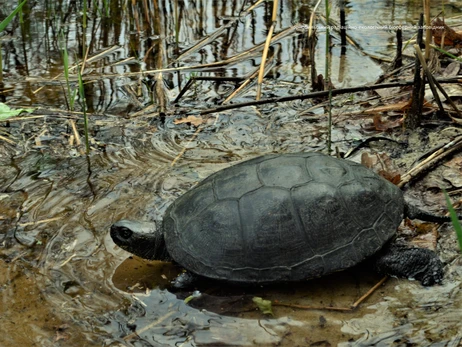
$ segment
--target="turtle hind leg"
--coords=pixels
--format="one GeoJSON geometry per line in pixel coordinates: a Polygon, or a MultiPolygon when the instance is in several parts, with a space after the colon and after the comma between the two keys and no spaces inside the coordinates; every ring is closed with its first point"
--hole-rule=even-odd
{"type": "Polygon", "coordinates": [[[436,253],[428,249],[413,247],[401,244],[392,244],[383,249],[378,255],[375,264],[376,270],[380,273],[395,277],[413,279],[419,280],[425,286],[429,286],[441,283],[444,275],[443,265],[436,253]]]}

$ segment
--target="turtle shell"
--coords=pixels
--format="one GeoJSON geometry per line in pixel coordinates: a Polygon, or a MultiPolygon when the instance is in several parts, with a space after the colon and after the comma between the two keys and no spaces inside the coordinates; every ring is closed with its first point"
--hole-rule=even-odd
{"type": "Polygon", "coordinates": [[[163,222],[164,237],[168,251],[175,261],[192,272],[206,277],[237,282],[263,283],[282,281],[294,281],[318,277],[353,266],[374,254],[394,235],[403,217],[404,203],[401,189],[359,164],[313,152],[293,154],[267,155],[243,162],[215,173],[179,198],[167,209],[163,222]]]}

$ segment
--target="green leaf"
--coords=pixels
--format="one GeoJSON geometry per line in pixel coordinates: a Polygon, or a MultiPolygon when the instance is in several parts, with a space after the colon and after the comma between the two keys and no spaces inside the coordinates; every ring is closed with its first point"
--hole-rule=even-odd
{"type": "Polygon", "coordinates": [[[4,103],[0,103],[0,121],[5,120],[9,118],[17,116],[23,112],[27,112],[31,113],[36,109],[32,108],[14,109],[12,109],[4,103]]]}
{"type": "Polygon", "coordinates": [[[252,299],[255,304],[256,304],[258,308],[263,314],[267,314],[273,316],[274,316],[272,309],[272,304],[270,300],[264,300],[263,298],[259,297],[255,297],[252,299]]]}
{"type": "Polygon", "coordinates": [[[462,226],[457,214],[453,207],[453,206],[448,194],[447,194],[446,190],[443,189],[444,194],[446,199],[446,201],[453,226],[455,230],[458,239],[459,245],[459,247],[462,253],[462,226]]]}
{"type": "Polygon", "coordinates": [[[24,0],[24,1],[20,3],[12,13],[0,23],[0,32],[3,31],[12,20],[17,13],[18,12],[20,11],[23,6],[27,1],[28,0],[24,0]]]}

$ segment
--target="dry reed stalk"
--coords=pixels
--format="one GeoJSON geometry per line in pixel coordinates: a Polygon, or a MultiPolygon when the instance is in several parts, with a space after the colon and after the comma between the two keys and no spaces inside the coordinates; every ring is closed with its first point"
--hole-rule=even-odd
{"type": "Polygon", "coordinates": [[[416,52],[417,57],[420,61],[420,63],[425,74],[431,90],[440,110],[440,111],[444,113],[444,108],[440,99],[434,83],[434,78],[429,69],[423,54],[418,45],[414,45],[414,48],[416,52]]]}
{"type": "MultiPolygon", "coordinates": [[[[213,63],[204,64],[192,66],[164,68],[164,69],[149,70],[119,74],[102,74],[99,76],[94,75],[90,76],[82,76],[83,80],[93,79],[95,82],[96,80],[125,77],[142,76],[149,74],[153,74],[161,72],[193,71],[209,69],[239,63],[248,58],[256,55],[264,48],[264,42],[246,51],[224,60],[213,63]]],[[[271,43],[277,42],[293,34],[299,28],[298,24],[285,29],[272,37],[271,43]]],[[[25,81],[33,83],[39,83],[41,82],[45,83],[50,81],[49,79],[28,77],[25,81]]]]}
{"type": "Polygon", "coordinates": [[[178,62],[182,60],[193,53],[195,53],[206,45],[214,41],[218,37],[225,31],[234,25],[243,18],[250,14],[254,8],[255,8],[260,4],[264,2],[264,0],[258,0],[255,4],[251,6],[235,19],[230,21],[216,30],[216,31],[207,37],[206,37],[184,52],[175,59],[170,65],[174,63],[178,62]]]}
{"type": "MultiPolygon", "coordinates": [[[[445,113],[445,110],[441,101],[438,93],[436,89],[438,88],[444,96],[458,116],[462,119],[462,114],[457,106],[449,96],[441,85],[433,75],[428,67],[421,51],[418,45],[414,45],[417,55],[427,76],[427,79],[430,86],[432,92],[439,107],[441,112],[445,113]]],[[[450,116],[454,121],[460,124],[462,121],[451,116],[450,116]]]]}
{"type": "Polygon", "coordinates": [[[263,51],[261,61],[258,78],[257,87],[256,100],[260,100],[261,96],[261,90],[264,76],[265,72],[265,66],[268,53],[269,49],[272,39],[275,25],[277,18],[278,0],[273,0],[272,21],[270,29],[267,36],[263,51]]]}
{"type": "MultiPolygon", "coordinates": [[[[92,63],[100,60],[104,58],[116,50],[120,48],[119,46],[113,46],[101,52],[92,57],[86,59],[87,64],[88,63],[92,63]]],[[[63,82],[62,80],[59,80],[59,78],[63,77],[64,73],[61,73],[56,76],[48,80],[50,82],[56,81],[63,82]]],[[[82,62],[80,62],[70,67],[69,68],[69,72],[81,66],[82,62]]],[[[45,86],[42,86],[32,92],[35,94],[42,90],[45,86]]],[[[132,60],[130,59],[132,58],[128,59],[126,60],[132,60]]],[[[74,78],[77,79],[77,77],[74,78]]]]}
{"type": "Polygon", "coordinates": [[[318,0],[318,1],[314,7],[311,14],[309,23],[308,36],[310,38],[311,38],[315,31],[313,29],[313,25],[315,16],[317,9],[319,6],[322,0],[318,0]]]}
{"type": "Polygon", "coordinates": [[[251,5],[246,11],[248,13],[249,13],[258,6],[264,2],[266,2],[266,0],[258,0],[255,4],[251,5]]]}
{"type": "MultiPolygon", "coordinates": [[[[249,85],[256,76],[258,76],[259,72],[259,68],[258,68],[247,78],[245,80],[238,88],[225,99],[222,103],[222,105],[226,104],[239,94],[245,87],[249,85]]],[[[266,66],[264,74],[265,75],[272,66],[273,65],[270,65],[266,64],[266,66]]],[[[273,53],[267,60],[269,61],[273,59],[274,55],[273,53]]]]}
{"type": "Polygon", "coordinates": [[[178,56],[170,65],[171,65],[184,59],[190,55],[198,51],[204,47],[206,45],[212,42],[218,37],[226,30],[233,26],[241,17],[233,21],[230,21],[216,30],[215,32],[201,40],[178,56]]]}
{"type": "Polygon", "coordinates": [[[430,8],[430,0],[423,0],[424,11],[425,17],[425,23],[426,27],[425,34],[426,35],[425,40],[425,59],[427,62],[430,56],[430,46],[432,39],[431,21],[430,8]]]}
{"type": "MultiPolygon", "coordinates": [[[[99,76],[94,75],[90,76],[82,76],[82,80],[86,81],[90,80],[95,81],[105,79],[140,76],[165,72],[190,71],[206,70],[209,69],[239,63],[248,58],[257,55],[263,48],[265,44],[262,43],[246,51],[224,60],[212,63],[190,66],[165,68],[161,69],[149,70],[119,74],[102,74],[99,76]]],[[[292,34],[297,31],[298,25],[296,25],[284,30],[272,37],[271,43],[277,42],[292,34]]],[[[25,81],[32,83],[48,83],[52,81],[65,82],[65,81],[57,78],[63,75],[61,74],[51,79],[31,77],[26,77],[25,81]]],[[[77,76],[72,79],[68,79],[73,81],[77,80],[77,76]]]]}
{"type": "MultiPolygon", "coordinates": [[[[165,113],[167,107],[168,101],[168,97],[167,92],[165,86],[163,82],[163,75],[161,72],[154,75],[155,83],[155,88],[154,92],[157,100],[160,113],[165,113]]],[[[162,13],[160,9],[158,1],[154,1],[154,7],[156,14],[154,23],[156,32],[158,32],[161,36],[166,37],[165,28],[163,24],[163,18],[160,14],[162,13]]],[[[155,61],[155,66],[158,68],[162,68],[167,60],[166,57],[166,53],[165,40],[160,40],[157,45],[158,49],[155,61]]]]}

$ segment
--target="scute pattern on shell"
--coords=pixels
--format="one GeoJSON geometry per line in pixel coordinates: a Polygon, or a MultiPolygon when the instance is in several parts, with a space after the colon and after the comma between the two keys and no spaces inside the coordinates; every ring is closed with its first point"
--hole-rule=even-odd
{"type": "Polygon", "coordinates": [[[243,162],[215,173],[179,198],[168,209],[164,217],[163,231],[169,253],[178,263],[194,273],[208,277],[238,282],[269,282],[307,279],[321,276],[353,266],[378,251],[394,234],[403,217],[404,201],[400,189],[361,165],[313,152],[292,154],[267,155],[243,162]]]}

